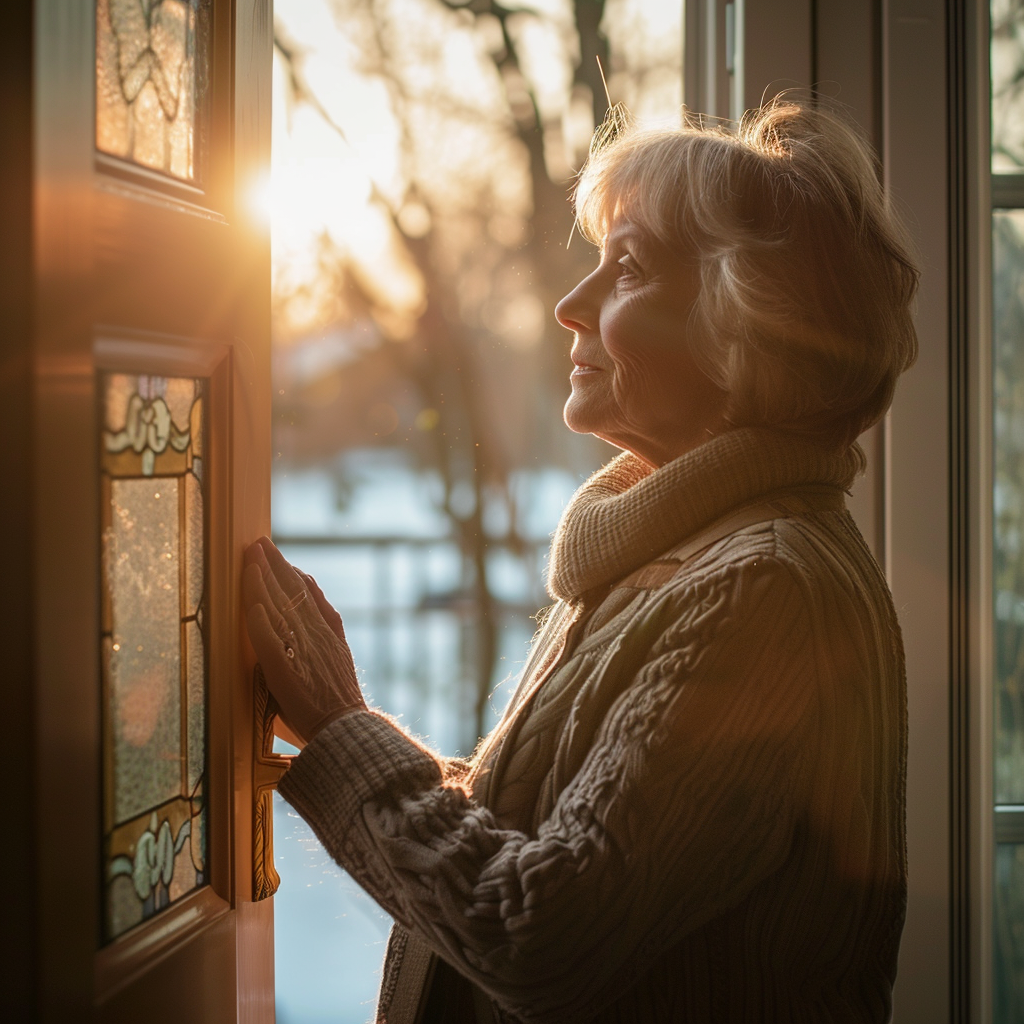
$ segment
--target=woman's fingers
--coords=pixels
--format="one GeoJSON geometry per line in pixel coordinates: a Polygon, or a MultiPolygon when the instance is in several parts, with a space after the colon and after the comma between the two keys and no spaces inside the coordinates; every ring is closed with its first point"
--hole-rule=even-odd
{"type": "Polygon", "coordinates": [[[246,548],[243,554],[243,568],[265,557],[262,546],[258,540],[249,544],[246,548]]]}
{"type": "Polygon", "coordinates": [[[265,549],[258,543],[251,546],[249,550],[252,554],[250,565],[255,566],[260,571],[265,588],[273,606],[282,613],[286,613],[294,605],[295,591],[294,584],[290,590],[283,587],[274,568],[266,556],[265,549]]]}
{"type": "Polygon", "coordinates": [[[339,614],[326,598],[313,577],[298,570],[306,587],[311,594],[318,610],[325,621],[342,643],[347,643],[342,620],[339,614]]]}
{"type": "Polygon", "coordinates": [[[292,567],[268,539],[264,538],[246,549],[242,588],[249,634],[271,690],[287,722],[298,736],[309,739],[333,717],[365,706],[340,618],[313,580],[292,567]]]}
{"type": "Polygon", "coordinates": [[[281,596],[279,588],[270,580],[273,591],[268,586],[268,579],[258,561],[246,566],[243,572],[242,583],[243,603],[247,612],[256,606],[260,606],[282,644],[294,633],[278,606],[281,596]]]}
{"type": "Polygon", "coordinates": [[[266,562],[275,579],[289,600],[300,600],[305,588],[301,573],[288,562],[269,538],[261,537],[258,542],[266,562]]]}
{"type": "Polygon", "coordinates": [[[288,647],[272,624],[265,607],[260,603],[249,606],[246,613],[246,621],[250,639],[259,661],[262,665],[269,689],[280,701],[281,689],[292,672],[291,660],[287,654],[288,647]]]}
{"type": "Polygon", "coordinates": [[[246,610],[258,604],[266,606],[273,606],[264,581],[264,576],[258,563],[253,562],[246,565],[242,574],[242,591],[243,603],[246,610]]]}

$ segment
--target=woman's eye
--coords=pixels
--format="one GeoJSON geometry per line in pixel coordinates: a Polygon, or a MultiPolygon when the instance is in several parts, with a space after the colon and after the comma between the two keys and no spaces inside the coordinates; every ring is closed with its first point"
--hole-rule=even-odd
{"type": "Polygon", "coordinates": [[[625,271],[625,276],[632,278],[643,279],[643,273],[640,266],[632,255],[626,254],[617,261],[618,265],[625,271]]]}

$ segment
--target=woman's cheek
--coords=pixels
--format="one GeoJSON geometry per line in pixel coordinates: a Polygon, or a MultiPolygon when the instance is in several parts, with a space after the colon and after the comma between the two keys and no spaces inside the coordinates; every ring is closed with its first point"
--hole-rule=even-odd
{"type": "Polygon", "coordinates": [[[620,353],[612,356],[616,366],[613,382],[613,392],[618,403],[623,409],[635,413],[641,411],[644,405],[648,404],[658,389],[659,373],[658,361],[650,354],[641,350],[628,353],[620,353]]]}

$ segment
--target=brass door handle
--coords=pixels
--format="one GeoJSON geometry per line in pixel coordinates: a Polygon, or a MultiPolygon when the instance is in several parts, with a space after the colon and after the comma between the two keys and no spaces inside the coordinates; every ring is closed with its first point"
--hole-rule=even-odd
{"type": "Polygon", "coordinates": [[[291,764],[294,755],[275,754],[273,750],[274,736],[273,726],[278,707],[267,687],[262,668],[257,662],[254,671],[254,701],[253,818],[253,902],[259,901],[274,895],[281,882],[273,861],[273,791],[291,764]]]}

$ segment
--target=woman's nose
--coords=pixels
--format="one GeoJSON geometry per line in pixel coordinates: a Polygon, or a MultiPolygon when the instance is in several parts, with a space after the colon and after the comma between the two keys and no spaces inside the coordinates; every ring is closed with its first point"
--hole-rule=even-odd
{"type": "Polygon", "coordinates": [[[562,298],[555,307],[555,316],[560,325],[574,332],[578,332],[592,326],[593,314],[593,303],[589,301],[587,285],[590,280],[589,275],[577,284],[575,288],[562,298]]]}

